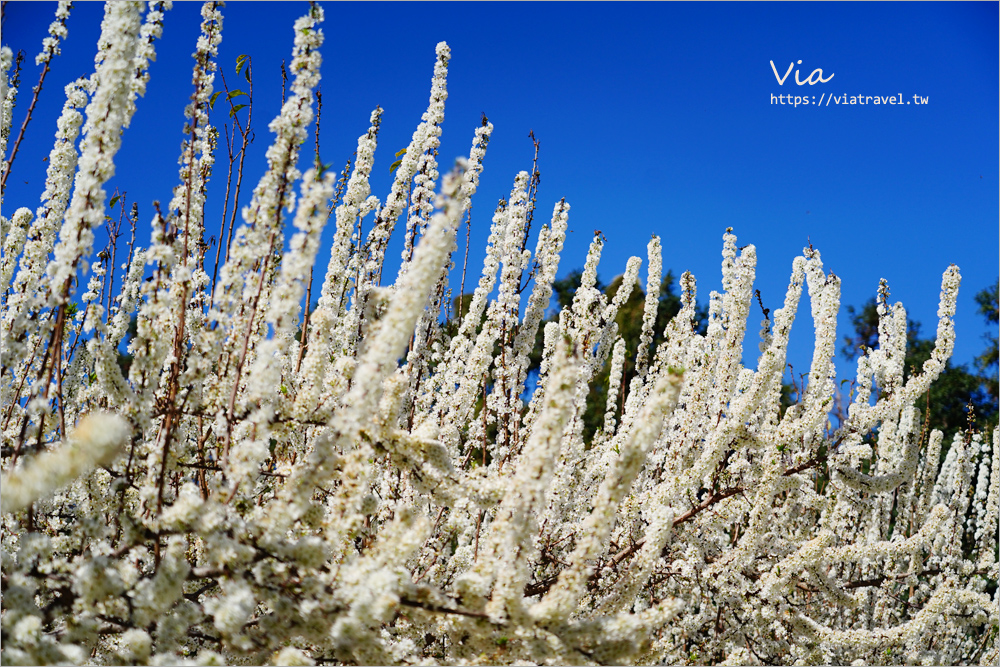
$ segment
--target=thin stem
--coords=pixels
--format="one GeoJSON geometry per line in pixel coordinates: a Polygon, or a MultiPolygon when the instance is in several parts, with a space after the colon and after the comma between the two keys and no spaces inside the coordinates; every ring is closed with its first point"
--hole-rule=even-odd
{"type": "MultiPolygon", "coordinates": [[[[4,172],[0,181],[0,191],[5,191],[7,179],[11,171],[13,162],[16,156],[27,127],[32,118],[33,112],[37,103],[45,78],[50,69],[50,65],[48,60],[46,60],[38,82],[33,90],[33,96],[28,111],[19,131],[17,138],[14,144],[4,172]]],[[[61,22],[65,24],[64,18],[61,22]]]]}

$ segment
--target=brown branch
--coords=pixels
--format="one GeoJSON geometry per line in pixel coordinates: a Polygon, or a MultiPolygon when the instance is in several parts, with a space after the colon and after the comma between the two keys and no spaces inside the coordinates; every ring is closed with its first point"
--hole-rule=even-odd
{"type": "Polygon", "coordinates": [[[800,464],[788,469],[782,473],[782,476],[789,476],[817,466],[827,460],[827,455],[814,457],[800,464]]]}
{"type": "MultiPolygon", "coordinates": [[[[13,147],[0,183],[0,191],[4,191],[8,177],[11,171],[13,162],[32,116],[40,94],[44,80],[50,69],[50,62],[47,60],[41,74],[38,82],[34,88],[32,100],[13,147]]],[[[59,21],[65,26],[65,18],[59,21]]]]}
{"type": "Polygon", "coordinates": [[[681,524],[689,520],[702,511],[724,499],[743,492],[745,490],[741,487],[732,487],[719,492],[707,498],[700,504],[674,520],[673,525],[675,528],[681,524]]]}
{"type": "Polygon", "coordinates": [[[421,609],[432,612],[459,615],[474,618],[489,619],[489,614],[460,609],[455,609],[444,607],[430,603],[418,601],[407,598],[400,598],[400,604],[402,605],[421,609]]]}
{"type": "MultiPolygon", "coordinates": [[[[674,528],[688,521],[701,512],[715,504],[731,496],[740,494],[745,490],[741,487],[731,487],[706,498],[701,504],[693,508],[673,521],[674,528]]],[[[525,588],[525,596],[529,597],[547,592],[556,581],[559,575],[554,575],[543,580],[529,584],[525,588]]],[[[613,566],[617,566],[644,546],[645,540],[633,543],[628,547],[611,557],[609,564],[613,566]]],[[[591,582],[595,581],[598,575],[599,569],[591,576],[591,582]]]]}
{"type": "Polygon", "coordinates": [[[294,374],[298,375],[306,348],[307,334],[310,320],[311,310],[311,295],[315,263],[310,268],[308,283],[306,293],[306,302],[299,343],[299,347],[294,374]]]}
{"type": "MultiPolygon", "coordinates": [[[[249,75],[248,112],[247,123],[245,129],[240,122],[233,103],[229,95],[230,91],[226,85],[223,72],[220,67],[219,72],[226,90],[235,128],[240,131],[241,143],[232,212],[228,222],[228,237],[225,244],[226,254],[224,262],[228,262],[237,212],[241,190],[245,157],[249,144],[253,142],[253,134],[251,130],[253,103],[253,91],[252,74],[249,75]]],[[[226,233],[227,217],[232,176],[233,166],[235,159],[232,153],[232,145],[228,133],[228,126],[224,125],[227,135],[227,150],[229,154],[229,169],[227,177],[227,188],[221,228],[219,234],[216,258],[212,281],[212,293],[210,299],[210,309],[214,304],[215,291],[223,243],[223,237],[226,233]]],[[[250,72],[251,60],[248,55],[246,69],[250,72]]]]}
{"type": "MultiPolygon", "coordinates": [[[[848,590],[865,587],[879,586],[888,578],[898,580],[905,579],[910,576],[909,573],[892,577],[881,576],[869,579],[852,581],[844,585],[844,588],[848,590]]],[[[920,572],[916,576],[934,576],[943,572],[939,569],[933,569],[920,572]]]]}
{"type": "Polygon", "coordinates": [[[525,586],[524,593],[524,597],[531,597],[542,594],[548,591],[551,586],[558,580],[558,575],[553,575],[540,581],[531,583],[525,586]]]}
{"type": "MultiPolygon", "coordinates": [[[[191,241],[190,235],[192,200],[192,191],[194,183],[195,149],[199,132],[197,101],[205,85],[206,72],[209,67],[209,57],[203,54],[197,63],[195,91],[191,97],[194,101],[189,128],[189,140],[185,179],[184,226],[180,265],[187,264],[191,241]]],[[[190,281],[190,277],[181,283],[179,303],[180,312],[173,342],[173,359],[168,380],[168,394],[167,403],[171,406],[175,405],[179,389],[179,378],[186,361],[187,347],[184,342],[186,333],[186,313],[188,302],[190,281]]],[[[176,419],[171,415],[167,415],[160,427],[163,439],[162,454],[162,462],[158,481],[157,510],[162,509],[163,504],[166,475],[169,465],[169,450],[176,419]]]]}
{"type": "MultiPolygon", "coordinates": [[[[267,255],[265,256],[256,290],[250,305],[250,313],[243,339],[240,359],[235,371],[235,377],[227,409],[227,428],[223,445],[223,458],[228,461],[228,457],[236,399],[237,399],[242,371],[249,352],[249,345],[253,330],[253,326],[268,270],[271,257],[274,251],[274,245],[278,229],[272,231],[267,255]]],[[[279,195],[279,206],[283,200],[279,195]]]]}

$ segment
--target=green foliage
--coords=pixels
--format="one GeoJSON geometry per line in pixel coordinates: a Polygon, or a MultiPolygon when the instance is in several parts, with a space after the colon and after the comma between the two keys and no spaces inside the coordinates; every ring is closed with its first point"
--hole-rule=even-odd
{"type": "Polygon", "coordinates": [[[249,84],[250,80],[250,64],[248,55],[244,54],[238,56],[236,63],[236,71],[237,75],[245,68],[244,76],[249,84]]]}
{"type": "Polygon", "coordinates": [[[138,320],[137,316],[133,314],[126,332],[124,340],[117,353],[117,362],[121,370],[124,377],[128,377],[130,367],[134,359],[134,355],[129,352],[123,352],[122,347],[127,351],[131,342],[137,335],[138,331],[138,320]]]}
{"type": "Polygon", "coordinates": [[[392,173],[401,165],[404,158],[400,156],[405,156],[407,149],[403,148],[395,153],[395,157],[400,158],[393,162],[390,166],[390,173],[392,173]]]}
{"type": "Polygon", "coordinates": [[[469,312],[469,308],[475,293],[466,293],[453,298],[452,306],[451,321],[456,323],[469,312]]]}

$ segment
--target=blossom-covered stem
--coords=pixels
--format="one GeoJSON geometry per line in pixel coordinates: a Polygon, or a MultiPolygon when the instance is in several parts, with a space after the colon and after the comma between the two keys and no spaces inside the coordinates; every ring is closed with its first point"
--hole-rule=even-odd
{"type": "Polygon", "coordinates": [[[423,117],[421,144],[418,148],[419,152],[416,157],[414,185],[410,198],[411,203],[407,223],[400,275],[407,270],[407,265],[412,259],[413,247],[417,232],[423,232],[433,208],[432,204],[434,185],[438,177],[437,162],[437,150],[440,144],[441,126],[444,119],[444,105],[447,98],[447,69],[450,58],[450,48],[442,41],[436,48],[437,58],[432,85],[430,105],[423,117]]]}
{"type": "MultiPolygon", "coordinates": [[[[5,185],[27,127],[31,119],[41,91],[46,76],[50,69],[50,62],[53,56],[60,54],[60,40],[64,40],[68,33],[66,24],[72,5],[72,0],[60,0],[55,15],[57,20],[52,23],[49,28],[49,37],[44,39],[42,52],[35,58],[36,65],[44,64],[39,80],[33,90],[33,96],[27,112],[4,169],[0,183],[0,190],[5,190],[5,185]]],[[[0,150],[0,155],[4,154],[0,150]]]]}
{"type": "Polygon", "coordinates": [[[37,211],[20,260],[20,268],[9,291],[3,293],[6,307],[2,324],[5,340],[1,375],[9,370],[14,360],[20,356],[19,352],[28,323],[28,307],[34,294],[33,290],[45,270],[49,254],[55,243],[59,223],[62,219],[69,201],[78,156],[75,145],[84,117],[77,111],[86,104],[85,79],[79,79],[66,86],[67,99],[57,125],[56,142],[49,155],[45,190],[42,195],[43,204],[37,211]]]}
{"type": "Polygon", "coordinates": [[[311,123],[313,92],[320,79],[319,68],[322,60],[319,49],[324,39],[319,26],[323,19],[323,9],[313,5],[309,13],[296,21],[292,67],[296,74],[292,87],[293,93],[270,126],[277,136],[267,152],[268,168],[255,189],[250,205],[243,210],[245,224],[237,231],[228,261],[224,265],[216,288],[211,318],[217,322],[217,333],[206,334],[200,347],[211,351],[214,337],[225,334],[224,347],[228,362],[209,390],[225,402],[219,406],[224,411],[226,424],[222,450],[227,461],[241,379],[255,339],[261,332],[258,309],[267,303],[263,296],[270,291],[275,253],[283,244],[282,209],[294,203],[292,184],[300,175],[296,165],[300,149],[307,137],[307,126],[311,123]]]}
{"type": "MultiPolygon", "coordinates": [[[[55,365],[62,362],[62,324],[66,319],[66,308],[70,290],[80,263],[89,254],[93,241],[93,228],[103,221],[103,204],[106,194],[102,186],[114,172],[113,158],[121,143],[121,130],[129,122],[125,107],[140,24],[139,3],[121,2],[108,5],[102,25],[102,43],[107,45],[95,74],[95,91],[86,112],[87,118],[73,197],[68,208],[53,259],[49,261],[46,271],[49,286],[48,294],[38,294],[35,303],[47,305],[55,310],[56,314],[50,349],[46,350],[43,367],[46,380],[36,393],[47,398],[49,382],[54,375],[55,365]]],[[[50,317],[43,321],[42,331],[53,323],[50,317]]]]}
{"type": "MultiPolygon", "coordinates": [[[[997,544],[998,526],[1000,519],[1000,430],[994,428],[992,442],[992,452],[989,473],[985,474],[981,467],[980,472],[981,478],[989,478],[988,490],[983,498],[977,486],[976,500],[983,503],[980,518],[977,528],[977,532],[979,551],[979,567],[993,566],[995,575],[998,562],[995,552],[990,550],[990,546],[997,544]]],[[[982,464],[985,468],[986,461],[982,464]]]]}
{"type": "MultiPolygon", "coordinates": [[[[431,307],[423,313],[407,356],[408,371],[411,379],[408,400],[413,407],[420,398],[419,393],[421,381],[425,373],[429,375],[427,354],[428,348],[435,344],[434,339],[440,336],[441,327],[439,313],[443,310],[449,271],[453,268],[450,261],[441,267],[431,307]]],[[[468,160],[466,162],[461,184],[463,207],[462,218],[466,216],[472,198],[476,193],[483,168],[483,161],[494,125],[485,120],[475,133],[468,160]]],[[[436,397],[440,376],[430,379],[428,390],[423,392],[421,408],[428,408],[436,397]]]]}
{"type": "MultiPolygon", "coordinates": [[[[8,80],[8,73],[13,63],[13,54],[10,48],[5,45],[0,48],[0,156],[5,155],[12,123],[13,110],[16,98],[18,84],[17,80],[23,53],[18,55],[18,66],[11,81],[8,80]]],[[[0,164],[3,170],[7,169],[6,162],[2,162],[2,157],[0,157],[0,164]]],[[[0,188],[0,198],[5,191],[5,188],[0,188]]]]}
{"type": "MultiPolygon", "coordinates": [[[[21,254],[27,240],[32,221],[31,210],[23,207],[16,211],[10,222],[10,228],[3,240],[2,253],[0,260],[0,285],[10,285],[17,259],[21,254]]],[[[9,288],[5,288],[3,292],[3,299],[6,303],[9,288]]]]}
{"type": "Polygon", "coordinates": [[[524,587],[527,582],[531,536],[537,528],[537,517],[544,508],[546,488],[553,473],[560,443],[573,410],[573,391],[578,363],[565,341],[561,341],[555,352],[557,370],[550,381],[544,405],[520,456],[515,465],[514,479],[491,526],[490,557],[478,561],[477,571],[482,572],[492,568],[498,573],[491,602],[487,608],[495,618],[510,615],[523,617],[522,600],[524,587]],[[493,568],[498,560],[500,567],[493,568]]]}
{"type": "MultiPolygon", "coordinates": [[[[206,186],[204,179],[213,159],[209,137],[212,129],[208,121],[208,107],[212,92],[214,61],[221,40],[222,20],[219,3],[210,0],[201,7],[203,19],[193,76],[195,90],[186,111],[188,136],[181,159],[181,185],[176,188],[169,210],[176,213],[170,224],[174,227],[182,230],[181,238],[174,242],[180,255],[166,301],[173,304],[177,311],[170,367],[166,384],[167,402],[170,406],[176,404],[179,390],[178,380],[185,364],[189,298],[199,274],[204,274],[193,248],[203,238],[203,201],[206,186]]],[[[161,424],[158,438],[162,443],[162,454],[157,496],[157,509],[162,509],[170,444],[175,426],[174,413],[168,413],[161,424]]]]}
{"type": "Polygon", "coordinates": [[[621,455],[604,479],[594,499],[594,508],[580,527],[580,539],[570,557],[570,565],[560,574],[558,582],[530,612],[533,618],[544,625],[559,625],[569,616],[583,592],[586,582],[586,572],[594,560],[606,547],[606,536],[610,532],[614,515],[621,500],[627,492],[645,459],[649,448],[659,436],[663,423],[673,411],[679,394],[682,376],[670,372],[659,378],[638,422],[639,426],[632,431],[621,446],[621,455]]]}
{"type": "Polygon", "coordinates": [[[277,407],[272,405],[281,394],[274,391],[275,386],[282,386],[282,371],[288,357],[294,328],[298,322],[307,270],[312,267],[319,245],[319,236],[327,219],[326,204],[333,192],[335,175],[330,172],[320,177],[313,168],[303,176],[302,191],[293,225],[301,231],[292,238],[290,250],[283,259],[280,272],[275,284],[265,320],[274,333],[270,339],[262,343],[251,374],[252,384],[248,388],[259,408],[275,412],[277,407]]]}
{"type": "Polygon", "coordinates": [[[641,335],[635,364],[636,376],[644,377],[647,370],[650,348],[653,338],[653,329],[657,315],[662,267],[662,260],[661,245],[659,237],[654,235],[647,247],[648,259],[647,279],[641,335]]]}
{"type": "MultiPolygon", "coordinates": [[[[368,282],[377,283],[381,273],[386,247],[397,220],[404,209],[409,195],[410,185],[419,167],[420,159],[440,134],[439,126],[444,121],[444,102],[447,97],[447,68],[450,57],[450,47],[443,41],[436,46],[436,59],[430,99],[427,111],[423,114],[421,123],[415,131],[398,168],[389,194],[384,205],[377,216],[365,247],[370,248],[362,280],[363,285],[368,282]]],[[[405,271],[405,264],[400,268],[400,274],[405,271]]]]}
{"type": "Polygon", "coordinates": [[[620,336],[616,341],[611,355],[612,359],[608,382],[607,396],[603,430],[605,437],[610,436],[615,431],[615,413],[618,407],[618,386],[622,382],[625,358],[625,341],[620,336]]]}
{"type": "MultiPolygon", "coordinates": [[[[333,340],[335,324],[343,317],[348,282],[352,237],[358,220],[378,205],[370,196],[369,179],[373,165],[379,127],[381,123],[382,109],[378,106],[371,114],[369,131],[358,139],[355,164],[342,199],[335,212],[336,228],[330,257],[317,308],[310,316],[310,345],[304,360],[306,381],[301,384],[313,387],[324,372],[333,340]]],[[[356,286],[352,313],[341,322],[348,332],[361,328],[368,295],[360,286],[356,286]]],[[[310,405],[318,400],[318,395],[307,390],[299,400],[301,405],[310,405]]],[[[351,342],[345,342],[346,346],[351,347],[351,342]]]]}
{"type": "Polygon", "coordinates": [[[240,388],[240,378],[249,353],[251,337],[254,331],[255,320],[268,273],[269,261],[273,253],[278,232],[273,231],[271,237],[265,257],[265,264],[258,277],[256,288],[252,295],[246,324],[242,337],[242,341],[234,371],[235,376],[232,385],[226,410],[227,422],[227,429],[222,448],[222,454],[224,459],[228,458],[237,398],[240,388]]]}
{"type": "Polygon", "coordinates": [[[536,270],[534,286],[513,344],[515,355],[516,381],[512,395],[519,396],[523,393],[528,370],[528,359],[537,334],[538,329],[553,292],[552,286],[559,267],[559,260],[565,240],[570,206],[563,199],[555,205],[550,223],[540,231],[535,253],[536,270]]]}

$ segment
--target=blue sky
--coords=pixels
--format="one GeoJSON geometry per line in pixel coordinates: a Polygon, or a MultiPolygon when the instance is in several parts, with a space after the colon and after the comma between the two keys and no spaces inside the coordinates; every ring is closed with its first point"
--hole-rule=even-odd
{"type": "MultiPolygon", "coordinates": [[[[780,307],[794,258],[809,241],[843,282],[843,304],[859,305],[875,294],[880,277],[889,280],[892,300],[903,302],[926,336],[934,332],[941,273],[953,262],[962,268],[955,362],[968,362],[982,350],[986,326],[972,297],[998,277],[998,3],[393,3],[326,3],[321,158],[339,170],[353,151],[375,105],[384,107],[372,192],[385,199],[394,152],[406,146],[427,102],[436,42],[445,40],[452,50],[440,164],[467,153],[482,111],[496,125],[474,207],[470,270],[477,275],[494,204],[509,193],[516,171],[531,169],[530,129],[541,142],[539,215],[545,221],[561,196],[571,204],[570,230],[559,274],[582,266],[594,229],[609,238],[599,271],[605,282],[622,272],[630,255],[643,257],[651,233],[663,238],[664,268],[697,275],[701,300],[720,285],[721,237],[727,226],[758,249],[758,287],[768,308],[780,307]],[[830,96],[898,96],[911,104],[825,104],[830,96]],[[781,76],[794,63],[803,80],[818,67],[829,82],[796,86],[794,72],[779,86],[770,61],[781,76]],[[824,106],[771,104],[772,95],[824,96],[824,106]]],[[[141,206],[140,243],[147,242],[152,200],[168,201],[176,179],[200,3],[178,2],[168,15],[147,92],[125,137],[109,192],[118,187],[141,206]]],[[[306,3],[255,2],[227,6],[219,62],[233,87],[236,56],[250,54],[254,69],[256,140],[250,151],[244,183],[253,187],[263,170],[269,123],[280,107],[280,60],[290,61],[294,19],[307,11],[306,3]]],[[[66,82],[91,71],[103,7],[95,3],[79,3],[70,17],[68,38],[49,75],[8,183],[4,215],[21,206],[36,207],[66,82]]],[[[2,43],[27,52],[13,133],[19,128],[39,71],[33,64],[56,3],[9,2],[4,17],[2,43]]],[[[789,356],[799,371],[808,367],[813,333],[808,310],[800,310],[789,356]]],[[[210,234],[219,219],[225,190],[225,153],[220,149],[208,210],[210,234]]],[[[853,377],[852,365],[838,360],[839,377],[853,377]]],[[[747,362],[754,364],[756,343],[750,340],[747,362]]],[[[755,336],[759,314],[751,316],[751,336],[755,336]]],[[[220,104],[212,120],[226,121],[220,104]]],[[[843,311],[839,334],[849,332],[843,311]]]]}

